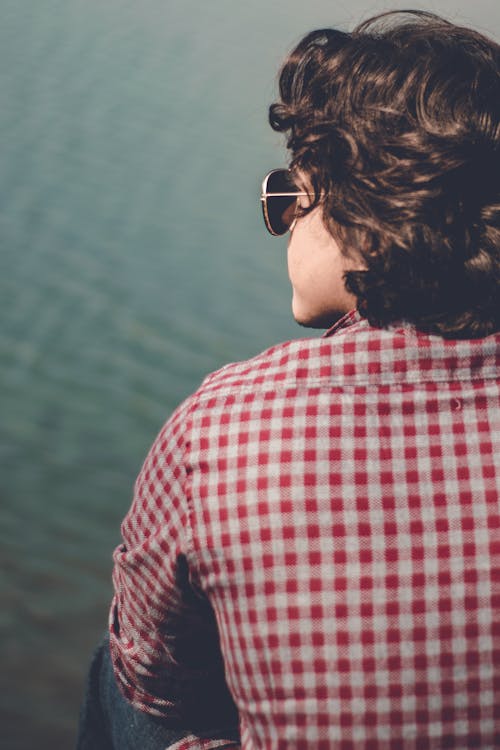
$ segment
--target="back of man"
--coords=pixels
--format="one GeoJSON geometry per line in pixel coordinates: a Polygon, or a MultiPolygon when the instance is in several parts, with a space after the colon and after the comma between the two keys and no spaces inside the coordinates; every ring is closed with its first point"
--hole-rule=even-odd
{"type": "MultiPolygon", "coordinates": [[[[134,505],[122,528],[127,549],[116,555],[115,587],[125,595],[132,592],[141,625],[135,621],[111,643],[116,663],[130,665],[123,642],[139,644],[134,656],[146,674],[172,673],[172,662],[195,647],[204,630],[190,632],[191,647],[167,653],[164,643],[175,642],[189,620],[188,609],[175,606],[179,591],[173,570],[180,555],[187,560],[191,582],[214,606],[229,687],[239,710],[243,748],[384,748],[493,747],[500,742],[498,707],[500,703],[500,529],[498,453],[500,449],[499,335],[476,340],[448,341],[396,324],[385,330],[375,329],[353,312],[328,337],[280,345],[249,362],[229,366],[214,375],[178,410],[156,442],[139,478],[134,505]],[[171,612],[171,641],[166,637],[165,604],[171,612]],[[154,533],[144,518],[160,517],[154,533]],[[157,552],[168,539],[168,555],[157,552]]],[[[138,687],[137,680],[129,697],[169,715],[143,683],[138,687]]],[[[131,609],[125,597],[121,609],[131,609]]]]}

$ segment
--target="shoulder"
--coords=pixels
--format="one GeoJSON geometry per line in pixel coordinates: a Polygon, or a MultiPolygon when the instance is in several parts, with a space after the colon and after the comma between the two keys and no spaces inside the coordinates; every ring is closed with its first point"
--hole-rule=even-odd
{"type": "Polygon", "coordinates": [[[332,376],[341,374],[346,363],[352,359],[353,343],[359,339],[361,348],[365,347],[363,331],[370,326],[366,321],[356,316],[346,316],[346,320],[324,335],[313,337],[296,339],[278,343],[249,359],[230,363],[207,375],[200,386],[187,402],[188,408],[194,408],[215,398],[227,395],[234,397],[240,394],[279,391],[300,386],[313,386],[325,381],[330,381],[332,376]]]}
{"type": "Polygon", "coordinates": [[[414,326],[401,322],[382,328],[373,327],[355,311],[346,316],[323,336],[286,341],[275,345],[247,360],[231,363],[208,375],[194,394],[188,399],[187,408],[195,409],[229,397],[234,401],[239,396],[263,394],[270,395],[286,391],[326,387],[348,388],[422,382],[428,380],[479,377],[498,377],[498,366],[500,351],[500,334],[483,339],[451,340],[417,331],[414,326]]]}
{"type": "Polygon", "coordinates": [[[176,444],[189,442],[192,430],[218,419],[224,422],[251,403],[266,402],[275,404],[312,395],[318,390],[330,393],[351,393],[358,390],[416,386],[427,383],[497,379],[500,359],[500,334],[479,340],[446,340],[438,336],[420,333],[412,326],[400,322],[385,328],[373,327],[357,313],[349,314],[323,336],[286,341],[275,345],[247,360],[230,363],[208,375],[197,390],[176,409],[160,434],[160,441],[168,435],[176,444]]]}

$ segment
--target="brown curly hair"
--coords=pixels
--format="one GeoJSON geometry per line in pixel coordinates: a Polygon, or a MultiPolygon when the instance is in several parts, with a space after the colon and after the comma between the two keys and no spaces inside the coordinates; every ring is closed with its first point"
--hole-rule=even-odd
{"type": "Polygon", "coordinates": [[[310,208],[321,205],[326,225],[348,255],[353,248],[361,257],[364,270],[345,273],[345,285],[357,298],[359,311],[374,325],[383,326],[398,320],[407,320],[423,330],[450,338],[480,337],[500,329],[500,46],[474,30],[457,26],[431,13],[416,11],[395,11],[375,16],[348,33],[333,29],[318,29],[305,36],[285,61],[279,78],[280,100],[270,106],[269,117],[272,128],[288,135],[287,145],[291,153],[290,169],[306,173],[315,196],[310,208]]]}

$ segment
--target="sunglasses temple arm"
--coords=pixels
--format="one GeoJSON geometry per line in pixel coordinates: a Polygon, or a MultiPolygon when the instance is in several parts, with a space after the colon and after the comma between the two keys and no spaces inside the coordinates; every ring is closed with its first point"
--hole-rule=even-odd
{"type": "Polygon", "coordinates": [[[305,196],[309,195],[308,193],[304,192],[293,192],[288,193],[263,193],[261,194],[261,198],[262,200],[267,198],[278,197],[294,197],[305,196]]]}

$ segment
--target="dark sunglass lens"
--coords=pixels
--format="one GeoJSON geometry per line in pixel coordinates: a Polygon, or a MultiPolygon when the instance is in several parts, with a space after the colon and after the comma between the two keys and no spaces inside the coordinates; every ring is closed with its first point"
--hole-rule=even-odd
{"type": "Polygon", "coordinates": [[[267,183],[267,193],[281,193],[294,192],[298,189],[293,182],[289,171],[284,169],[279,169],[270,173],[267,183]]]}
{"type": "Polygon", "coordinates": [[[296,205],[296,197],[293,195],[281,195],[284,193],[293,193],[297,191],[297,188],[290,178],[290,173],[286,170],[277,170],[270,174],[267,183],[266,190],[267,196],[265,214],[267,208],[267,221],[268,227],[274,234],[279,235],[285,234],[290,228],[295,217],[296,205]],[[276,193],[279,195],[272,195],[276,193]]]}
{"type": "Polygon", "coordinates": [[[295,215],[296,201],[296,197],[272,196],[268,196],[267,201],[267,207],[268,221],[273,233],[278,235],[285,234],[290,228],[293,222],[295,215]]]}

